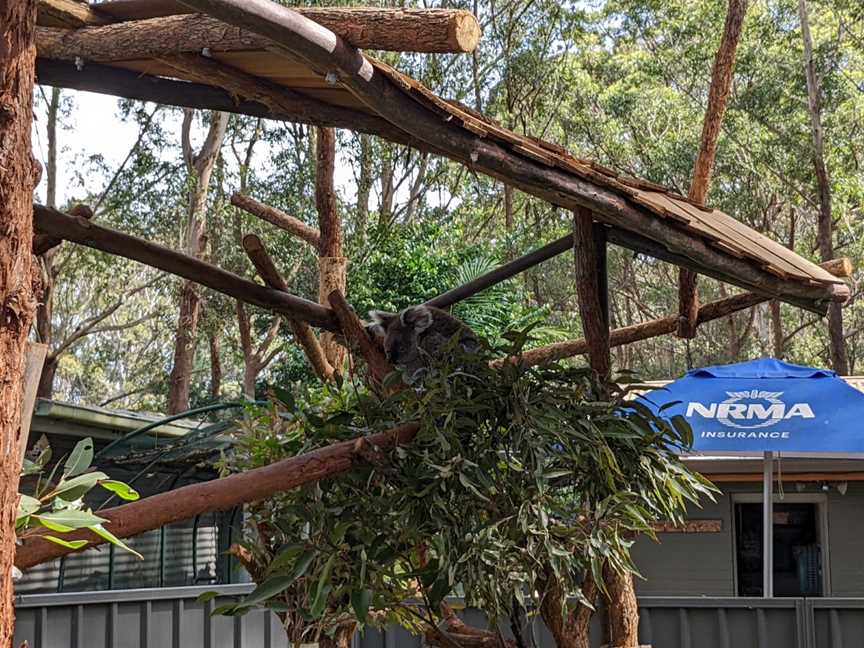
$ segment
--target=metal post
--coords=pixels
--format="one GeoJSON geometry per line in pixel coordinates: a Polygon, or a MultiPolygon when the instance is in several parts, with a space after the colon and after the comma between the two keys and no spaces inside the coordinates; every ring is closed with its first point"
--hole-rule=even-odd
{"type": "Polygon", "coordinates": [[[773,598],[773,453],[768,451],[764,453],[763,470],[763,598],[773,598]]]}

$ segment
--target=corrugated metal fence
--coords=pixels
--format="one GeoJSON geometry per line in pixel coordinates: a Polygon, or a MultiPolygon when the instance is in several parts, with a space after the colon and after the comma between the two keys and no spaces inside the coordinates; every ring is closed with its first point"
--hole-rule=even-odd
{"type": "MultiPolygon", "coordinates": [[[[287,648],[287,641],[276,617],[262,610],[233,618],[209,615],[219,600],[202,603],[195,599],[209,587],[129,590],[21,596],[16,603],[15,647],[27,640],[31,648],[287,648]]],[[[810,599],[672,598],[647,597],[640,599],[640,640],[657,648],[844,648],[861,646],[864,635],[864,599],[810,599]]],[[[354,638],[355,648],[418,648],[421,641],[401,628],[368,631],[354,638]]],[[[547,631],[538,622],[535,635],[539,648],[555,648],[547,631]]],[[[237,595],[250,591],[248,584],[218,587],[226,595],[237,595]]],[[[466,616],[469,622],[481,626],[483,617],[476,611],[468,610],[466,616]]],[[[600,646],[600,627],[594,627],[594,646],[600,646]]]]}

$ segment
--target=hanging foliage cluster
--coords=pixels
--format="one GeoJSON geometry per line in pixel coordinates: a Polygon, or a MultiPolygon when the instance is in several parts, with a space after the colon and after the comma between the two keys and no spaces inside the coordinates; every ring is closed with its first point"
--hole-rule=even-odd
{"type": "MultiPolygon", "coordinates": [[[[533,606],[551,585],[579,600],[581,579],[589,572],[602,589],[604,564],[618,571],[636,571],[628,553],[636,534],[652,534],[652,520],[682,521],[686,504],[712,492],[712,486],[681,464],[677,452],[691,444],[691,433],[683,419],[661,419],[627,396],[629,389],[616,384],[599,384],[587,370],[558,365],[528,368],[512,361],[500,369],[489,368],[489,359],[517,355],[528,336],[528,331],[512,334],[504,346],[461,358],[455,351],[437,361],[420,387],[382,398],[349,381],[317,393],[278,391],[270,408],[251,412],[232,454],[222,461],[225,470],[245,470],[340,440],[379,432],[413,420],[421,427],[412,443],[384,451],[372,446],[358,446],[355,469],[342,476],[280,494],[251,508],[243,548],[237,548],[259,586],[246,598],[219,609],[232,615],[263,604],[279,612],[293,641],[314,641],[346,624],[396,622],[420,632],[435,627],[444,598],[457,594],[495,619],[533,606]]],[[[400,377],[394,373],[386,382],[395,385],[400,377]]]]}

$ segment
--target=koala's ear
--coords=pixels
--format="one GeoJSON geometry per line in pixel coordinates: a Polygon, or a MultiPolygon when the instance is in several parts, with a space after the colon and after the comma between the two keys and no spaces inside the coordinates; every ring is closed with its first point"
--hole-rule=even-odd
{"type": "Polygon", "coordinates": [[[429,307],[421,305],[407,308],[400,313],[400,319],[403,325],[413,327],[417,332],[421,332],[431,327],[433,320],[433,314],[429,307]]]}
{"type": "Polygon", "coordinates": [[[397,318],[397,314],[378,310],[371,310],[368,315],[373,324],[384,328],[385,329],[397,318]]]}

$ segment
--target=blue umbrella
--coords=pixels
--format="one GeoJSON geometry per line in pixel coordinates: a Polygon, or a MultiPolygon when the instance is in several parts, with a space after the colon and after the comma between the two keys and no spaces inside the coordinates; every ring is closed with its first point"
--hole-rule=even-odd
{"type": "Polygon", "coordinates": [[[640,401],[666,417],[681,415],[687,420],[694,433],[693,452],[705,455],[762,455],[766,452],[781,453],[786,456],[846,456],[864,454],[864,394],[849,385],[833,371],[790,364],[774,359],[761,359],[748,362],[695,369],[665,387],[640,396],[640,401]]]}
{"type": "Polygon", "coordinates": [[[796,365],[769,358],[742,363],[695,369],[665,387],[639,396],[638,400],[663,417],[683,416],[693,430],[693,453],[699,455],[739,455],[764,457],[763,512],[763,593],[767,598],[773,595],[772,545],[773,541],[773,456],[842,457],[864,454],[864,394],[849,385],[833,371],[796,365]]]}

